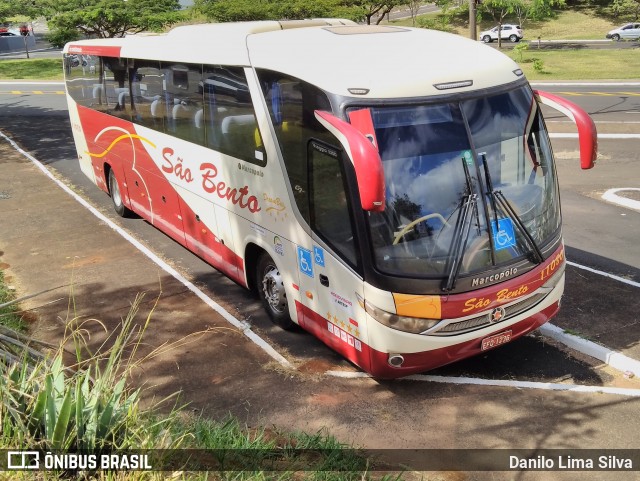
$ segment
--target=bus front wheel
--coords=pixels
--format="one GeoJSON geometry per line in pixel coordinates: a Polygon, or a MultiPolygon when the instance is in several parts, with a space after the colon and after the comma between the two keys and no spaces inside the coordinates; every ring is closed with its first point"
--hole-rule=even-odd
{"type": "Polygon", "coordinates": [[[295,325],[289,315],[286,293],[282,276],[276,264],[268,254],[263,253],[258,260],[257,268],[256,285],[259,295],[264,307],[273,323],[286,330],[292,329],[295,325]]]}
{"type": "Polygon", "coordinates": [[[109,169],[108,182],[109,191],[114,208],[115,212],[122,217],[131,217],[132,211],[125,206],[122,197],[120,188],[113,169],[109,169]]]}

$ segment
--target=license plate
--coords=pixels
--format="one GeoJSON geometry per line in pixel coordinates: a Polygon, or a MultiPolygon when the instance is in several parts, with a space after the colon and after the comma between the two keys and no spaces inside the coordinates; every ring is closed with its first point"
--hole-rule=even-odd
{"type": "Polygon", "coordinates": [[[483,339],[481,345],[481,350],[485,350],[493,348],[506,343],[510,341],[512,336],[512,331],[510,330],[508,331],[502,332],[498,334],[493,335],[483,339]]]}

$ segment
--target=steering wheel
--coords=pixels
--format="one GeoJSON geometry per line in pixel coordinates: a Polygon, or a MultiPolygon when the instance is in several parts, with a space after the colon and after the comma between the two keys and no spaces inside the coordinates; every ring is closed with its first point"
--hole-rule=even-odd
{"type": "Polygon", "coordinates": [[[396,235],[393,241],[392,245],[397,245],[401,238],[413,227],[417,224],[426,220],[433,218],[437,218],[441,220],[445,225],[449,226],[449,224],[445,218],[441,214],[437,213],[433,213],[418,218],[408,224],[401,229],[396,235]]]}

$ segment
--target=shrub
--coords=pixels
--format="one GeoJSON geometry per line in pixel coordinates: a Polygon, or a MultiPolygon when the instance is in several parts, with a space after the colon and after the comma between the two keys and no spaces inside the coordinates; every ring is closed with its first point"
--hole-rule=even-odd
{"type": "Polygon", "coordinates": [[[78,40],[80,37],[80,33],[76,30],[57,29],[51,31],[45,37],[48,42],[54,47],[58,48],[62,48],[68,42],[78,40]]]}

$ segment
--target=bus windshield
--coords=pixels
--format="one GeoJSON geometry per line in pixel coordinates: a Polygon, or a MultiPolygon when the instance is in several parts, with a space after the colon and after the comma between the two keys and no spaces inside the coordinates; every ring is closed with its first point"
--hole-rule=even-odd
{"type": "Polygon", "coordinates": [[[374,131],[370,138],[377,146],[383,163],[386,187],[386,203],[384,212],[368,212],[368,224],[372,240],[376,269],[387,274],[416,277],[443,278],[462,276],[529,258],[541,263],[540,247],[554,238],[560,226],[559,198],[550,144],[538,106],[529,87],[522,86],[512,90],[478,98],[437,104],[389,105],[349,109],[351,121],[365,111],[370,116],[374,131]]]}

